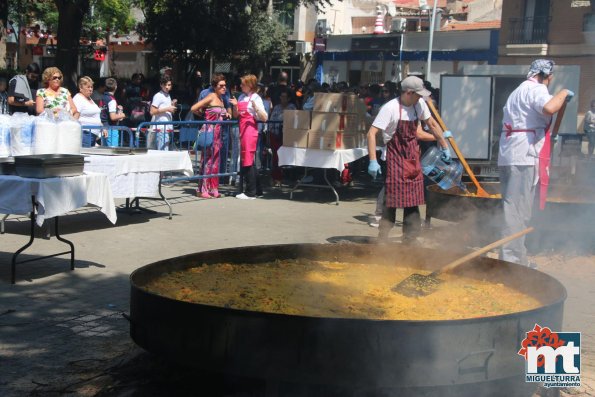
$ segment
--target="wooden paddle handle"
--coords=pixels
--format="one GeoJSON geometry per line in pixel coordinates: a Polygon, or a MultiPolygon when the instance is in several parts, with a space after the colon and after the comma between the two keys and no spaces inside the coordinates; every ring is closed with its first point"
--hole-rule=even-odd
{"type": "Polygon", "coordinates": [[[483,254],[488,252],[493,249],[505,244],[511,241],[527,234],[534,230],[533,226],[529,228],[499,240],[484,247],[452,262],[448,264],[434,272],[437,274],[446,272],[451,270],[462,264],[483,254]]]}
{"type": "Polygon", "coordinates": [[[552,130],[552,137],[555,137],[558,133],[559,128],[561,124],[562,119],[564,115],[566,107],[566,102],[564,102],[564,103],[560,109],[557,113],[556,119],[552,130]]]}
{"type": "MultiPolygon", "coordinates": [[[[461,162],[465,170],[469,176],[472,182],[475,186],[477,191],[477,195],[483,197],[490,197],[480,185],[474,174],[459,149],[453,137],[449,137],[451,138],[447,138],[454,151],[458,158],[461,162]]],[[[448,130],[444,122],[430,99],[429,101],[428,99],[427,104],[443,131],[448,130]]]]}

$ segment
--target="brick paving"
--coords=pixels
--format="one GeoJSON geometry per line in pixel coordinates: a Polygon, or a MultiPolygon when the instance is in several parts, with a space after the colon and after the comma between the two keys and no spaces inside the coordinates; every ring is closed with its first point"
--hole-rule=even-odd
{"type": "MultiPolygon", "coordinates": [[[[146,362],[151,360],[129,338],[127,321],[123,315],[128,312],[130,273],[139,267],[158,260],[203,250],[240,246],[291,243],[323,243],[359,236],[375,236],[378,230],[367,226],[367,217],[374,210],[376,186],[357,185],[353,188],[340,190],[341,204],[335,207],[331,192],[311,189],[295,192],[293,201],[288,200],[288,189],[267,191],[264,199],[246,201],[229,198],[206,200],[194,198],[192,184],[179,184],[165,189],[165,194],[173,204],[174,218],[167,220],[167,207],[157,202],[143,202],[144,206],[156,210],[157,214],[119,214],[117,225],[112,226],[102,214],[92,209],[85,209],[61,218],[62,236],[73,241],[76,248],[76,270],[70,272],[68,259],[64,257],[17,265],[17,285],[10,285],[10,255],[28,240],[28,221],[26,217],[10,217],[6,225],[7,234],[0,235],[0,369],[0,396],[107,395],[134,395],[113,387],[118,377],[116,372],[135,359],[146,362]]],[[[583,333],[589,341],[593,341],[595,309],[582,303],[581,291],[569,288],[569,299],[565,313],[565,322],[583,333]]],[[[63,245],[54,238],[48,240],[40,238],[25,252],[25,256],[44,255],[63,250],[63,245]]],[[[559,268],[553,265],[542,270],[556,274],[566,284],[574,281],[559,268]]],[[[593,369],[593,348],[587,347],[588,355],[582,361],[593,369]]],[[[445,222],[433,221],[434,229],[449,227],[445,222]]],[[[594,280],[595,265],[588,273],[584,280],[594,280]]],[[[591,395],[592,389],[584,388],[579,395],[591,395]]],[[[42,236],[45,230],[37,229],[38,235],[42,236]]],[[[396,238],[401,232],[395,229],[393,233],[396,238]]]]}

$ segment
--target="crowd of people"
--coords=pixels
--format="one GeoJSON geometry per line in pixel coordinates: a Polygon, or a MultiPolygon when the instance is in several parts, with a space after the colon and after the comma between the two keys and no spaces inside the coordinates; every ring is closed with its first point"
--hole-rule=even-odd
{"type": "MultiPolygon", "coordinates": [[[[219,174],[226,165],[230,143],[239,160],[238,199],[253,199],[262,195],[256,165],[265,148],[270,148],[273,186],[280,186],[283,179],[277,153],[282,144],[282,127],[283,111],[290,109],[313,110],[315,92],[353,92],[364,100],[368,116],[374,121],[367,134],[369,156],[368,173],[375,178],[384,173],[384,185],[378,197],[379,239],[386,240],[395,222],[397,208],[403,210],[403,239],[414,242],[420,233],[421,225],[419,206],[425,204],[420,142],[436,141],[444,162],[451,162],[449,146],[446,139],[452,137],[452,132],[442,130],[432,115],[426,101],[438,101],[438,92],[418,77],[409,76],[397,84],[391,82],[353,87],[344,82],[331,85],[318,83],[315,79],[302,83],[290,84],[287,73],[281,72],[276,83],[268,86],[259,83],[256,75],[248,74],[230,81],[223,74],[215,73],[207,87],[202,87],[199,71],[191,87],[196,98],[188,104],[189,116],[184,120],[199,119],[214,123],[235,118],[240,126],[233,128],[219,124],[203,124],[194,147],[202,150],[201,174],[214,176],[201,179],[196,194],[205,199],[222,197],[219,191],[219,174]],[[377,145],[385,148],[377,153],[377,145]]],[[[107,128],[83,129],[83,146],[88,147],[98,144],[114,147],[123,143],[118,130],[110,127],[123,122],[132,127],[149,120],[160,122],[154,129],[157,149],[168,150],[174,128],[170,123],[180,110],[172,92],[171,68],[162,70],[159,89],[152,97],[141,73],[135,73],[129,83],[119,91],[117,80],[113,78],[99,79],[97,84],[87,75],[78,80],[78,92],[72,97],[68,89],[62,87],[63,75],[57,67],[49,67],[42,72],[35,63],[27,66],[25,74],[16,76],[8,82],[0,78],[0,109],[3,113],[26,112],[32,114],[56,115],[65,112],[85,126],[99,126],[107,128]]],[[[536,192],[543,206],[549,180],[550,128],[552,118],[575,94],[565,88],[553,95],[547,90],[554,76],[554,61],[539,59],[532,63],[526,79],[509,97],[504,108],[498,160],[503,207],[503,237],[519,232],[528,226],[536,192]]],[[[523,237],[505,245],[501,251],[501,259],[529,266],[523,237]]],[[[595,100],[585,118],[585,132],[589,137],[589,155],[595,148],[595,100]]],[[[348,173],[341,176],[342,182],[351,181],[348,173]]]]}
{"type": "MultiPolygon", "coordinates": [[[[71,92],[65,87],[62,73],[58,68],[50,67],[42,71],[36,62],[27,66],[24,74],[15,76],[9,81],[0,77],[0,114],[26,112],[34,116],[50,109],[55,113],[66,111],[76,118],[81,116],[79,107],[84,108],[83,125],[121,125],[134,128],[141,122],[154,121],[182,120],[185,112],[209,94],[215,92],[211,82],[204,87],[201,73],[197,70],[185,87],[174,87],[170,68],[164,68],[160,71],[159,86],[145,78],[142,73],[134,73],[129,81],[124,84],[118,84],[118,80],[114,77],[93,79],[82,75],[78,82],[78,92],[71,92]],[[98,118],[96,106],[100,109],[98,118]]],[[[283,109],[297,109],[312,110],[315,92],[354,92],[365,99],[370,114],[375,115],[383,104],[397,95],[396,84],[392,82],[351,87],[345,82],[320,84],[314,79],[304,82],[290,83],[288,73],[281,72],[276,82],[267,85],[257,82],[256,92],[262,101],[264,109],[271,120],[281,121],[283,109]],[[274,107],[283,106],[274,112],[274,107]]],[[[122,138],[117,129],[85,131],[85,146],[99,144],[111,146],[122,144],[122,138]]],[[[224,109],[231,110],[229,99],[243,94],[240,77],[231,78],[224,76],[227,82],[226,92],[222,97],[224,109]]],[[[261,125],[257,128],[262,133],[269,129],[274,131],[266,140],[266,146],[278,146],[281,135],[279,128],[261,125]]],[[[167,149],[167,133],[156,137],[160,149],[167,149]]],[[[164,133],[174,128],[166,125],[159,130],[164,133]]],[[[221,140],[228,140],[227,131],[222,131],[221,140]]],[[[221,149],[225,152],[229,149],[226,142],[221,149]]],[[[198,113],[197,118],[204,119],[204,113],[198,113]]],[[[281,178],[277,173],[276,181],[280,182],[281,178]]],[[[263,142],[259,142],[259,149],[263,148],[263,142]]]]}
{"type": "MultiPolygon", "coordinates": [[[[383,104],[396,97],[398,93],[396,84],[392,82],[367,86],[351,87],[345,82],[332,85],[319,83],[313,78],[305,84],[299,83],[290,84],[287,73],[281,71],[275,84],[267,85],[258,82],[256,76],[248,75],[230,81],[225,75],[218,73],[214,74],[209,86],[201,90],[197,90],[197,99],[190,107],[189,113],[183,120],[204,120],[212,122],[234,119],[239,121],[239,128],[216,124],[205,124],[201,129],[200,140],[194,145],[196,149],[202,150],[202,160],[201,169],[204,175],[216,175],[225,169],[227,157],[230,149],[232,159],[237,158],[241,166],[232,163],[231,168],[240,170],[237,199],[252,199],[263,194],[259,182],[257,165],[264,168],[269,164],[273,187],[280,187],[284,179],[283,170],[279,165],[278,152],[283,143],[282,124],[284,110],[312,110],[314,94],[318,92],[349,92],[358,94],[364,99],[370,117],[374,116],[383,104]],[[243,111],[244,101],[248,107],[243,111]],[[239,147],[235,147],[239,141],[239,147]]],[[[197,196],[204,198],[215,198],[220,197],[218,186],[220,179],[216,177],[202,179],[197,189],[197,196]]],[[[340,177],[340,182],[347,185],[351,180],[348,166],[340,177]]]]}

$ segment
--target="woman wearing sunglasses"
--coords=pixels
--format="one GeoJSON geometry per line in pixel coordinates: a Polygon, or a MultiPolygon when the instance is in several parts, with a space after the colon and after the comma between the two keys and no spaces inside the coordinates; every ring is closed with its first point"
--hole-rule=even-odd
{"type": "MultiPolygon", "coordinates": [[[[225,76],[219,73],[214,75],[211,81],[212,92],[192,106],[190,110],[196,114],[202,113],[205,117],[205,120],[214,122],[226,120],[230,118],[225,106],[225,97],[227,86],[225,76]]],[[[201,129],[201,134],[213,133],[213,138],[212,143],[206,147],[203,147],[201,171],[202,175],[215,175],[219,173],[220,159],[220,153],[222,145],[221,130],[221,124],[205,124],[201,129]]],[[[197,196],[205,199],[222,197],[218,190],[219,182],[219,177],[203,178],[199,183],[197,190],[197,196]]]]}
{"type": "Polygon", "coordinates": [[[66,111],[76,118],[78,118],[79,113],[72,99],[70,92],[65,88],[61,86],[63,79],[63,75],[59,68],[54,67],[50,67],[45,69],[42,75],[42,84],[44,88],[37,90],[36,103],[36,110],[37,114],[40,114],[47,110],[52,110],[54,115],[56,115],[61,111],[66,111]]]}

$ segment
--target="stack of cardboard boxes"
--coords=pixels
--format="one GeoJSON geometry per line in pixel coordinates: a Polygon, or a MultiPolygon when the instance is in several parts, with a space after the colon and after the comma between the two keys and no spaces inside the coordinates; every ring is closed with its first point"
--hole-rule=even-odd
{"type": "Polygon", "coordinates": [[[326,150],[349,149],[366,146],[366,134],[370,124],[366,114],[365,103],[354,94],[340,93],[316,93],[314,97],[314,108],[312,112],[308,111],[290,110],[284,112],[283,127],[283,146],[326,150]]]}

